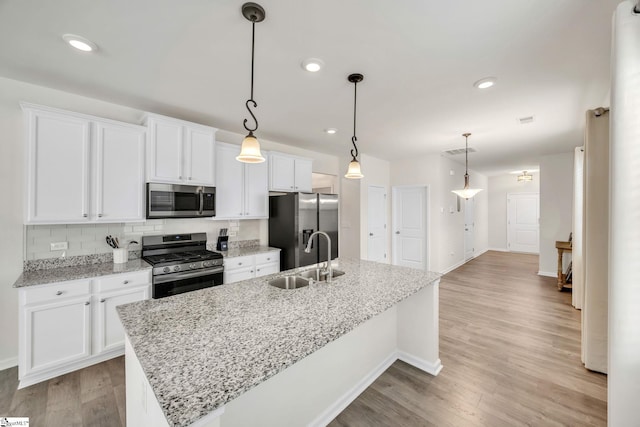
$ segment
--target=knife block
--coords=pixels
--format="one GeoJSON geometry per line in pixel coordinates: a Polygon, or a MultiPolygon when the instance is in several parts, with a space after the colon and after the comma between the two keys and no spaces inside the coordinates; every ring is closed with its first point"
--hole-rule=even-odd
{"type": "Polygon", "coordinates": [[[229,236],[218,236],[217,241],[216,250],[223,251],[227,251],[228,249],[228,240],[229,236]]]}

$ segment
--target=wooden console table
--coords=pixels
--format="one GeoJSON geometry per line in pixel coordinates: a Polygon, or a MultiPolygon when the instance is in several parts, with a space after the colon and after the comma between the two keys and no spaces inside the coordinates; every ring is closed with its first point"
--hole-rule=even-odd
{"type": "Polygon", "coordinates": [[[559,291],[566,287],[571,289],[572,285],[566,283],[566,276],[563,272],[563,256],[564,252],[572,253],[572,246],[571,242],[560,241],[556,241],[556,247],[558,251],[558,268],[557,272],[558,280],[557,286],[559,291]]]}

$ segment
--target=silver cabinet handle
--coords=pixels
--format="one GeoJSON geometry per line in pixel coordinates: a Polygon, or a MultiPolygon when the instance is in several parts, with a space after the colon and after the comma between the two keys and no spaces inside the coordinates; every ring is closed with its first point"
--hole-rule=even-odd
{"type": "Polygon", "coordinates": [[[267,260],[268,262],[270,259],[270,257],[268,257],[267,260]]]}
{"type": "Polygon", "coordinates": [[[103,298],[103,299],[100,300],[100,303],[103,303],[107,300],[103,298]]]}
{"type": "Polygon", "coordinates": [[[85,213],[84,212],[83,217],[87,218],[89,216],[87,215],[89,214],[85,213]]]}
{"type": "Polygon", "coordinates": [[[89,301],[85,302],[84,306],[85,305],[86,306],[90,305],[90,303],[89,301]]]}
{"type": "Polygon", "coordinates": [[[64,293],[61,291],[57,291],[56,294],[58,296],[62,295],[64,293]]]}
{"type": "Polygon", "coordinates": [[[248,211],[247,213],[246,211],[245,215],[249,215],[248,211]]]}
{"type": "Polygon", "coordinates": [[[242,216],[243,214],[244,213],[240,212],[239,215],[242,216]]]}
{"type": "Polygon", "coordinates": [[[124,279],[123,284],[125,284],[125,285],[130,283],[130,281],[129,280],[125,280],[124,279]]]}
{"type": "Polygon", "coordinates": [[[260,272],[260,269],[255,270],[258,272],[260,272]]]}
{"type": "Polygon", "coordinates": [[[238,265],[242,265],[242,262],[238,262],[238,265]]]}
{"type": "Polygon", "coordinates": [[[181,176],[178,177],[180,178],[178,179],[183,180],[183,177],[181,176]]]}
{"type": "Polygon", "coordinates": [[[101,217],[99,218],[103,217],[103,214],[99,213],[101,214],[98,214],[98,217],[101,217]]]}
{"type": "Polygon", "coordinates": [[[369,233],[369,236],[373,236],[373,233],[369,233]]]}
{"type": "Polygon", "coordinates": [[[395,234],[400,234],[400,231],[396,231],[395,234]]]}

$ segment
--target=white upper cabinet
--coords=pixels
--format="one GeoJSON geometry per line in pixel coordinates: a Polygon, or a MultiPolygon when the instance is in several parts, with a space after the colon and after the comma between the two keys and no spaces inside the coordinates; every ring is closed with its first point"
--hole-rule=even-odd
{"type": "Polygon", "coordinates": [[[294,192],[312,192],[312,160],[310,159],[279,153],[272,152],[269,156],[270,168],[270,173],[269,190],[273,191],[294,192]]]}
{"type": "Polygon", "coordinates": [[[145,128],[138,126],[56,109],[23,103],[27,126],[27,152],[25,214],[26,224],[144,221],[144,154],[145,128]]]}
{"type": "Polygon", "coordinates": [[[147,179],[151,182],[173,183],[197,185],[215,186],[215,136],[217,129],[206,126],[149,113],[145,117],[144,121],[149,131],[147,165],[147,179]]]}
{"type": "Polygon", "coordinates": [[[216,219],[245,219],[268,218],[268,167],[266,162],[255,164],[247,164],[240,162],[235,159],[240,150],[239,146],[217,142],[216,151],[216,219]]]}

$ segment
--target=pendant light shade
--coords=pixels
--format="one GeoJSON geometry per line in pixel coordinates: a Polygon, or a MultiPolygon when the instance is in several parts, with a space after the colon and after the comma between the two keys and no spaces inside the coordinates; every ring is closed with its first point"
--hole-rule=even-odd
{"type": "Polygon", "coordinates": [[[348,81],[354,84],[354,129],[352,139],[353,148],[350,153],[351,153],[352,159],[349,164],[347,173],[345,175],[346,178],[351,179],[360,179],[364,177],[361,171],[360,164],[357,158],[358,154],[358,149],[356,143],[357,139],[356,134],[356,117],[357,95],[357,84],[363,80],[363,75],[355,73],[348,76],[348,81]]]}
{"type": "Polygon", "coordinates": [[[468,163],[468,137],[472,134],[468,133],[462,134],[465,138],[465,167],[464,184],[464,188],[459,190],[452,190],[452,192],[460,197],[465,199],[469,199],[473,197],[483,189],[471,189],[469,184],[468,163]]]}
{"type": "Polygon", "coordinates": [[[255,123],[254,127],[247,126],[248,119],[244,119],[243,125],[249,133],[244,139],[241,146],[241,151],[235,160],[246,163],[260,163],[266,161],[262,155],[260,149],[260,145],[253,133],[258,129],[258,122],[251,108],[251,104],[256,109],[257,104],[253,97],[254,75],[255,28],[255,24],[264,20],[266,15],[264,9],[256,3],[249,2],[242,5],[242,13],[244,17],[252,23],[252,38],[251,61],[251,96],[246,102],[246,107],[255,123]]]}
{"type": "Polygon", "coordinates": [[[347,173],[345,175],[346,178],[353,179],[360,179],[364,176],[361,172],[360,163],[356,160],[352,160],[349,164],[347,173]]]}

